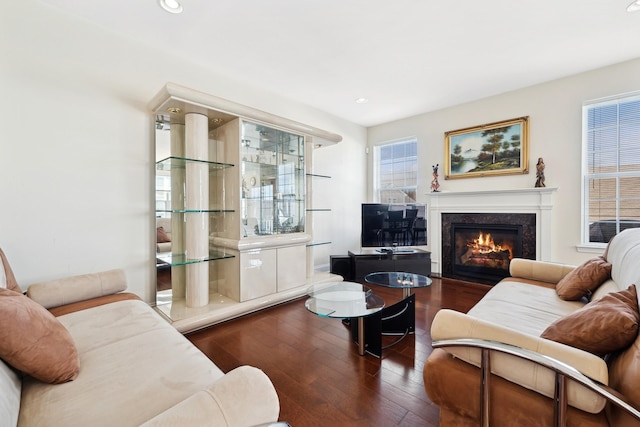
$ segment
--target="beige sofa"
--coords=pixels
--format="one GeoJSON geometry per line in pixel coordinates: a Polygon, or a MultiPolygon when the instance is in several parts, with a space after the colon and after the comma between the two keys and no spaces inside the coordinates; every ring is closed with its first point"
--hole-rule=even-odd
{"type": "Polygon", "coordinates": [[[444,309],[436,313],[431,330],[434,348],[423,369],[425,389],[430,399],[440,407],[440,426],[479,426],[483,420],[493,426],[553,426],[555,419],[565,417],[567,426],[640,426],[640,422],[606,398],[609,391],[631,406],[631,411],[640,407],[640,339],[638,335],[638,297],[634,285],[640,285],[640,229],[631,229],[622,232],[611,240],[604,255],[577,267],[522,259],[512,260],[510,268],[511,275],[496,285],[466,314],[444,309]],[[481,381],[482,352],[485,356],[485,380],[481,381]],[[578,382],[570,380],[564,388],[561,378],[576,378],[578,382]],[[556,378],[555,371],[566,372],[556,378]],[[483,383],[488,393],[483,397],[483,383]],[[564,401],[569,404],[562,410],[564,401]]]}
{"type": "Polygon", "coordinates": [[[248,426],[276,422],[279,414],[278,396],[269,378],[258,368],[244,366],[225,373],[145,303],[133,295],[125,292],[126,282],[123,271],[117,270],[30,285],[26,295],[19,293],[5,258],[4,267],[8,274],[0,275],[0,318],[4,331],[0,333],[0,420],[1,426],[190,426],[248,426]],[[13,317],[20,320],[11,324],[13,317]]]}

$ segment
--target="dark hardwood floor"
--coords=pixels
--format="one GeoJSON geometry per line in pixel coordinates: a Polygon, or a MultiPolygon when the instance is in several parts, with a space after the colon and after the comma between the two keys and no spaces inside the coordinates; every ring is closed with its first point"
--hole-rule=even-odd
{"type": "MultiPolygon", "coordinates": [[[[439,409],[429,401],[423,386],[422,368],[432,349],[429,329],[435,313],[443,307],[466,312],[489,290],[489,286],[443,279],[433,278],[433,286],[416,290],[416,332],[395,345],[385,350],[381,359],[370,355],[358,356],[357,345],[351,341],[349,329],[339,319],[320,318],[305,309],[303,298],[192,333],[186,336],[225,372],[245,364],[261,368],[271,379],[278,393],[281,407],[280,418],[295,427],[314,426],[438,426],[439,409]]],[[[382,296],[388,306],[401,299],[402,290],[373,286],[374,292],[382,296]]]]}

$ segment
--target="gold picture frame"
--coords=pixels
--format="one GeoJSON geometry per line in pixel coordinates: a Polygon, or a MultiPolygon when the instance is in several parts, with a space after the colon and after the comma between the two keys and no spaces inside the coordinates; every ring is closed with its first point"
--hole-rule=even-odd
{"type": "Polygon", "coordinates": [[[445,133],[445,179],[452,179],[529,173],[529,159],[528,128],[529,117],[525,116],[508,120],[446,132],[445,133]]]}

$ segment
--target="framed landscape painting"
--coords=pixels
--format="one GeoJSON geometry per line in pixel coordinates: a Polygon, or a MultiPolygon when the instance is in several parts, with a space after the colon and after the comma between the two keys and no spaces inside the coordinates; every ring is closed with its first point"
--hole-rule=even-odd
{"type": "Polygon", "coordinates": [[[445,133],[445,179],[451,179],[529,173],[528,162],[528,116],[514,119],[451,131],[445,133]]]}

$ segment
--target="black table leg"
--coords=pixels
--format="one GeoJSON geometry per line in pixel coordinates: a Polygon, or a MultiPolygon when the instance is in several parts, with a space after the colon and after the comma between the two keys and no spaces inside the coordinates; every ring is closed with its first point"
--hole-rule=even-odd
{"type": "Polygon", "coordinates": [[[358,326],[361,320],[364,324],[364,351],[377,357],[382,357],[382,350],[396,344],[409,334],[415,332],[415,293],[408,297],[372,315],[362,318],[353,318],[350,322],[352,338],[359,346],[359,350],[363,348],[360,339],[359,327],[358,326]],[[382,346],[382,335],[392,335],[400,337],[392,343],[386,346],[382,346]]]}

